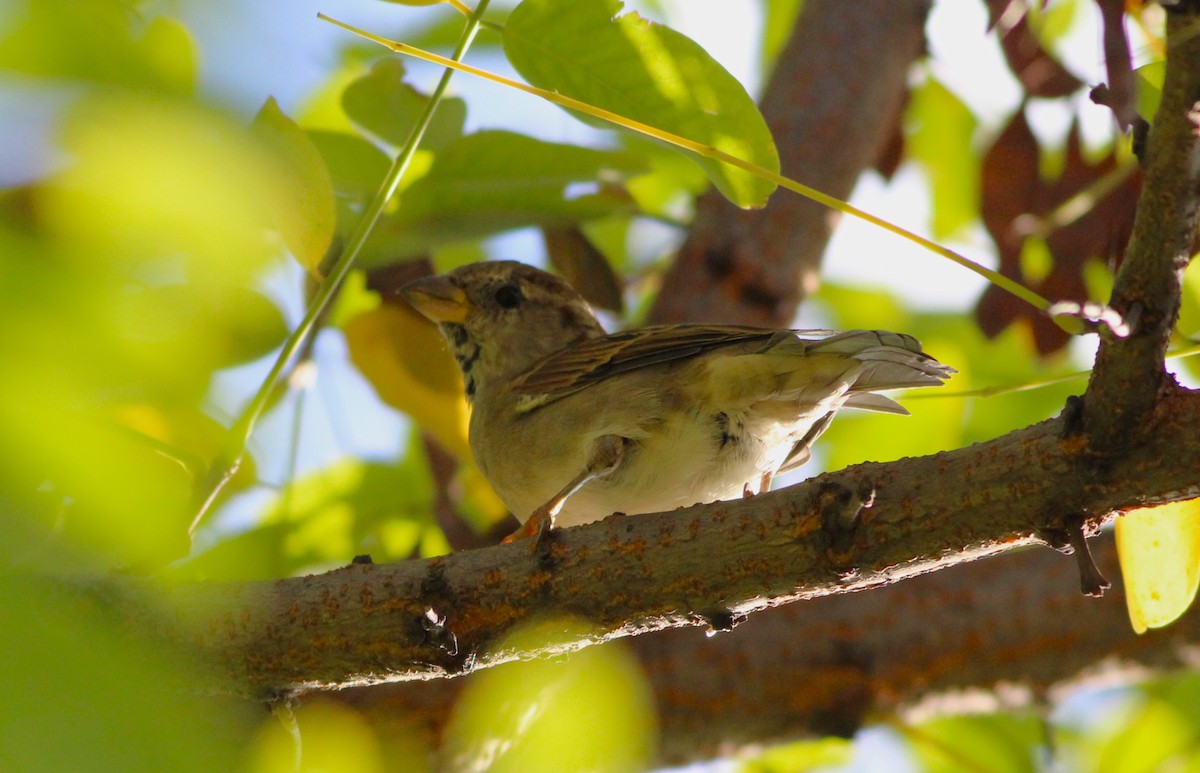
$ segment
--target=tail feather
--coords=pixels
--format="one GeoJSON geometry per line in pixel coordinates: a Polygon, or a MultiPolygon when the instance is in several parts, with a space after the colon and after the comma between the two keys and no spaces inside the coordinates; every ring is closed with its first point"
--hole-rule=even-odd
{"type": "MultiPolygon", "coordinates": [[[[847,355],[863,363],[863,370],[849,391],[860,394],[893,389],[941,384],[956,370],[940,363],[922,351],[920,343],[912,336],[887,331],[851,330],[811,343],[810,352],[834,352],[847,355]]],[[[857,405],[847,401],[847,407],[863,407],[868,410],[886,410],[882,408],[865,408],[865,404],[874,401],[860,401],[857,405]]]]}
{"type": "Polygon", "coordinates": [[[849,395],[843,403],[843,407],[847,408],[867,411],[900,415],[909,415],[909,411],[901,405],[888,397],[876,393],[864,392],[849,395]]]}

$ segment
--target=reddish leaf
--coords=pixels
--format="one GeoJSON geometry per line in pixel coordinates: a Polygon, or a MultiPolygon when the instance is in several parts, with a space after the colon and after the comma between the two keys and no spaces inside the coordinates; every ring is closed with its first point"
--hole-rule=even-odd
{"type": "MultiPolygon", "coordinates": [[[[1010,69],[1020,82],[1028,96],[1046,98],[1066,97],[1079,89],[1082,83],[1045,50],[1028,25],[1028,12],[1022,12],[1020,18],[1014,22],[998,29],[999,41],[1010,69]]],[[[1013,4],[1012,0],[987,0],[989,15],[989,29],[996,28],[1000,21],[1009,13],[1013,4]]]]}
{"type": "MultiPolygon", "coordinates": [[[[1116,168],[1117,158],[1111,153],[1091,164],[1084,156],[1078,126],[1073,127],[1068,137],[1062,173],[1054,180],[1043,180],[1038,173],[1039,148],[1022,111],[1017,113],[982,161],[981,192],[982,220],[997,246],[1001,273],[1035,289],[1050,301],[1069,300],[1079,302],[1087,300],[1082,271],[1086,260],[1095,259],[1114,265],[1119,263],[1130,233],[1141,180],[1135,173],[1095,201],[1085,214],[1046,233],[1044,237],[1054,262],[1049,274],[1039,283],[1023,274],[1020,258],[1030,223],[1038,223],[1076,195],[1116,168]]],[[[1043,355],[1063,348],[1070,337],[1036,310],[993,285],[986,290],[976,308],[976,318],[983,332],[991,338],[1022,316],[1030,320],[1037,349],[1043,355]]]]}

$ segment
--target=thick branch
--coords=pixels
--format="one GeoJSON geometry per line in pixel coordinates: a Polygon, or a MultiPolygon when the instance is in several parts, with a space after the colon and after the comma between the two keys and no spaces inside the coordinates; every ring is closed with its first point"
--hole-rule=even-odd
{"type": "MultiPolygon", "coordinates": [[[[1200,495],[1200,395],[1179,389],[1157,406],[1148,438],[1103,480],[1088,480],[1078,473],[1085,449],[1075,436],[1062,437],[1066,421],[1054,419],[971,448],[884,464],[863,464],[753,499],[698,506],[670,513],[613,517],[596,524],[555,532],[546,555],[534,555],[528,542],[391,565],[356,565],[322,575],[269,582],[185,586],[172,592],[178,613],[171,634],[212,653],[233,678],[260,694],[457,674],[536,653],[488,650],[512,626],[535,615],[572,615],[592,621],[596,640],[685,625],[724,626],[753,611],[789,601],[863,589],[1035,541],[1034,533],[1070,512],[1097,526],[1111,511],[1200,495]]],[[[133,586],[122,600],[132,618],[151,602],[133,586]]]]}
{"type": "MultiPolygon", "coordinates": [[[[1020,685],[1036,700],[1055,688],[1104,669],[1105,684],[1112,684],[1113,666],[1129,664],[1128,679],[1144,676],[1147,670],[1195,667],[1200,630],[1200,609],[1166,629],[1138,637],[1130,628],[1119,586],[1099,600],[1077,593],[1075,564],[1050,550],[1036,548],[957,566],[863,594],[830,596],[767,610],[731,631],[710,638],[695,630],[673,630],[635,639],[632,643],[658,702],[663,756],[672,764],[715,756],[725,750],[815,734],[852,733],[865,717],[885,715],[928,698],[968,689],[991,690],[998,684],[1020,685]]],[[[345,692],[342,696],[368,713],[384,732],[391,723],[420,729],[435,749],[459,690],[471,682],[469,677],[432,683],[405,683],[345,692]]],[[[1106,573],[1119,579],[1112,541],[1107,537],[1093,541],[1097,558],[1106,573]]]]}
{"type": "Polygon", "coordinates": [[[1099,351],[1085,401],[1084,428],[1091,447],[1099,456],[1113,456],[1138,430],[1169,380],[1164,371],[1164,354],[1179,311],[1182,279],[1196,236],[1200,204],[1200,3],[1187,2],[1168,12],[1167,37],[1167,67],[1161,103],[1148,137],[1144,161],[1145,182],[1138,205],[1132,236],[1109,303],[1128,323],[1132,333],[1125,339],[1106,334],[1099,351]]]}
{"type": "MultiPolygon", "coordinates": [[[[763,96],[762,108],[779,150],[784,173],[833,196],[847,199],[861,173],[876,162],[890,137],[905,96],[909,65],[924,52],[924,25],[931,0],[807,0],[763,96]]],[[[667,276],[651,319],[657,322],[709,321],[776,326],[788,325],[804,295],[817,288],[819,263],[837,218],[829,209],[796,195],[779,190],[764,210],[741,211],[713,192],[701,198],[690,234],[667,276]]]]}

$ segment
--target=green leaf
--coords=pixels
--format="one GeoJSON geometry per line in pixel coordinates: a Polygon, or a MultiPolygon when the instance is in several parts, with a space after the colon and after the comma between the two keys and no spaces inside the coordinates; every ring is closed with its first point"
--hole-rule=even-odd
{"type": "MultiPolygon", "coordinates": [[[[653,701],[642,670],[623,642],[616,641],[589,647],[554,658],[508,663],[481,672],[464,687],[445,732],[442,759],[447,770],[486,770],[498,773],[551,770],[562,771],[634,771],[653,767],[657,730],[653,701]]],[[[591,632],[587,624],[568,619],[551,619],[519,628],[497,644],[497,649],[542,646],[557,640],[564,644],[591,632]]]]}
{"type": "Polygon", "coordinates": [[[997,715],[958,716],[935,719],[920,726],[920,732],[913,737],[913,745],[921,763],[920,769],[929,773],[957,773],[964,770],[986,770],[990,773],[1035,773],[1038,769],[1035,755],[1044,734],[1035,716],[997,715]]]}
{"type": "Polygon", "coordinates": [[[764,72],[768,72],[791,36],[799,14],[803,10],[804,0],[769,0],[763,3],[765,17],[763,27],[763,38],[760,64],[764,72]]]}
{"type": "Polygon", "coordinates": [[[826,738],[799,741],[770,748],[754,759],[744,764],[738,773],[801,773],[805,771],[826,771],[832,769],[839,769],[851,764],[854,756],[854,743],[851,739],[830,737],[826,738]]]}
{"type": "Polygon", "coordinates": [[[1135,77],[1135,106],[1139,116],[1148,122],[1153,122],[1161,99],[1166,67],[1165,61],[1149,63],[1138,68],[1134,71],[1135,77]]]}
{"type": "Polygon", "coordinates": [[[136,47],[149,69],[156,72],[164,84],[179,94],[190,94],[194,91],[198,68],[198,47],[187,27],[178,21],[165,17],[156,17],[150,21],[141,39],[136,42],[136,47]]]}
{"type": "MultiPolygon", "coordinates": [[[[342,100],[343,108],[352,121],[391,145],[400,146],[404,144],[428,102],[428,97],[404,82],[405,67],[402,61],[394,56],[377,61],[368,73],[350,84],[344,92],[342,100]]],[[[450,97],[441,100],[422,142],[422,148],[437,150],[456,140],[461,136],[466,114],[466,103],[461,99],[450,97]]]]}
{"type": "Polygon", "coordinates": [[[179,368],[178,349],[184,349],[189,359],[195,360],[198,374],[210,369],[241,364],[261,357],[280,345],[288,332],[287,322],[279,308],[261,293],[236,285],[207,288],[194,284],[172,284],[129,292],[110,301],[110,313],[115,329],[128,344],[132,356],[162,368],[179,368]]]}
{"type": "MultiPolygon", "coordinates": [[[[551,0],[525,0],[513,11],[504,27],[504,51],[513,65],[531,84],[561,93],[618,114],[682,136],[777,172],[780,164],[769,129],[744,87],[694,41],[664,26],[647,21],[634,13],[618,16],[623,4],[618,0],[578,0],[568,3],[551,0]]],[[[703,168],[722,194],[740,207],[762,207],[776,185],[730,165],[688,153],[703,168]]],[[[578,114],[581,121],[611,129],[612,124],[578,114]]]]}
{"type": "Polygon", "coordinates": [[[1185,755],[1195,754],[1200,742],[1200,729],[1195,721],[1195,704],[1185,708],[1155,697],[1150,697],[1124,726],[1105,743],[1100,753],[1098,763],[1094,769],[1099,773],[1154,773],[1158,771],[1182,769],[1181,762],[1185,755]]]}
{"type": "Polygon", "coordinates": [[[266,204],[272,221],[292,254],[301,265],[311,271],[317,270],[332,241],[336,220],[333,187],[330,173],[321,154],[305,132],[279,108],[273,97],[269,97],[255,118],[252,128],[274,153],[282,183],[277,192],[266,204]]]}
{"type": "Polygon", "coordinates": [[[129,3],[119,0],[93,0],[84,4],[66,0],[20,0],[6,4],[3,13],[5,27],[0,33],[0,69],[40,76],[46,76],[181,94],[191,94],[195,82],[196,46],[188,30],[174,20],[158,17],[139,30],[139,16],[130,9],[129,3]]]}
{"type": "Polygon", "coordinates": [[[979,213],[979,187],[980,161],[971,144],[977,121],[963,102],[940,82],[931,78],[913,92],[906,116],[906,136],[908,153],[925,169],[929,181],[932,204],[932,229],[934,238],[943,239],[952,235],[975,220],[979,213]]]}
{"type": "Polygon", "coordinates": [[[359,136],[334,131],[309,130],[307,134],[314,146],[324,159],[331,175],[334,191],[340,196],[359,201],[367,199],[378,189],[387,173],[390,162],[386,154],[374,145],[359,136]]]}
{"type": "MultiPolygon", "coordinates": [[[[4,609],[5,623],[0,630],[0,676],[6,688],[0,703],[0,755],[6,770],[69,771],[134,771],[169,770],[181,773],[242,769],[240,757],[258,718],[251,703],[215,697],[235,690],[187,644],[157,639],[144,633],[166,624],[164,620],[140,619],[135,623],[109,611],[106,604],[72,588],[61,577],[21,576],[7,569],[0,578],[0,608],[4,609]],[[204,754],[198,754],[192,742],[198,733],[204,734],[204,754]],[[207,692],[200,696],[196,688],[203,678],[207,692]]],[[[157,606],[147,583],[145,616],[153,618],[157,606]]],[[[47,532],[36,544],[39,551],[57,542],[47,532]]],[[[59,569],[78,566],[76,559],[59,562],[59,569]]]]}
{"type": "Polygon", "coordinates": [[[263,514],[260,523],[246,532],[224,540],[177,568],[176,579],[210,579],[247,580],[289,576],[308,571],[319,571],[348,563],[356,554],[369,554],[377,561],[399,560],[412,554],[429,531],[438,531],[430,519],[433,493],[424,455],[411,451],[399,465],[346,460],[290,483],[263,514]]]}
{"type": "Polygon", "coordinates": [[[424,252],[436,246],[479,237],[519,227],[577,222],[634,209],[627,195],[612,186],[600,186],[596,180],[615,181],[645,169],[638,155],[545,142],[507,131],[485,131],[464,137],[438,154],[430,170],[401,194],[398,211],[381,225],[366,249],[363,266],[394,262],[398,257],[424,252]],[[578,195],[568,187],[578,184],[592,186],[578,195]]]}

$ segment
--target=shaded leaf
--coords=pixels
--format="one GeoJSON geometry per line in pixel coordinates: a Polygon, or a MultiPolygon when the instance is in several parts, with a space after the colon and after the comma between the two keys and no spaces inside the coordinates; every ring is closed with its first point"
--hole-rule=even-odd
{"type": "MultiPolygon", "coordinates": [[[[65,557],[57,564],[59,576],[24,576],[7,569],[0,577],[0,608],[4,608],[5,624],[0,629],[0,677],[6,686],[6,700],[0,702],[0,741],[5,769],[37,771],[143,771],[168,769],[182,773],[240,769],[241,753],[261,712],[249,703],[215,697],[237,688],[224,682],[210,663],[202,662],[194,647],[146,635],[164,622],[155,619],[134,621],[108,613],[108,606],[69,588],[61,575],[65,567],[79,567],[78,556],[65,557]],[[184,739],[189,731],[205,735],[203,755],[184,739]],[[195,688],[202,678],[209,692],[200,696],[195,688]]],[[[144,614],[149,617],[159,610],[152,602],[144,614]]],[[[147,601],[161,601],[151,597],[151,588],[146,587],[147,601]]]]}
{"type": "Polygon", "coordinates": [[[402,193],[398,211],[385,219],[368,244],[362,265],[375,266],[393,262],[401,257],[428,252],[433,247],[525,226],[579,222],[633,209],[627,194],[611,185],[600,185],[597,180],[614,181],[645,169],[643,161],[636,154],[545,142],[507,131],[486,131],[466,136],[439,152],[428,172],[402,193]]]}
{"type": "Polygon", "coordinates": [[[291,576],[308,571],[320,571],[349,563],[358,554],[370,554],[377,561],[401,560],[416,552],[429,531],[437,531],[430,518],[433,495],[423,455],[412,450],[400,464],[345,460],[291,482],[262,513],[257,524],[241,534],[221,540],[215,546],[171,570],[175,579],[198,580],[205,579],[250,580],[291,576]]]}
{"type": "MultiPolygon", "coordinates": [[[[428,97],[404,82],[405,69],[402,61],[394,56],[378,60],[368,73],[352,82],[343,93],[342,104],[346,113],[354,122],[378,137],[395,146],[404,145],[429,101],[428,97]]],[[[422,139],[422,148],[438,150],[461,137],[466,114],[466,103],[458,98],[444,96],[438,104],[432,120],[422,139]]]]}
{"type": "MultiPolygon", "coordinates": [[[[511,63],[529,82],[718,149],[777,172],[780,164],[769,129],[744,87],[694,42],[673,30],[630,13],[619,16],[623,4],[617,0],[579,0],[570,4],[546,0],[524,0],[511,14],[504,28],[504,50],[511,63]]],[[[701,165],[724,196],[740,207],[762,207],[776,185],[728,165],[688,153],[689,157],[701,165]]],[[[592,125],[610,129],[612,125],[581,114],[577,117],[592,125]]]]}
{"type": "Polygon", "coordinates": [[[614,312],[620,313],[624,306],[621,281],[604,255],[577,226],[552,227],[546,226],[541,229],[550,262],[591,305],[614,312]]]}
{"type": "Polygon", "coordinates": [[[307,133],[313,145],[324,159],[330,173],[334,190],[338,196],[360,201],[368,199],[379,188],[390,166],[390,160],[386,154],[374,145],[361,137],[351,134],[331,131],[309,130],[307,133]]]}
{"type": "Polygon", "coordinates": [[[282,182],[277,195],[267,202],[272,221],[292,254],[307,271],[316,272],[332,241],[335,228],[335,213],[333,184],[330,173],[321,154],[307,134],[291,119],[281,111],[273,97],[269,97],[254,119],[253,129],[274,153],[282,182]]]}

